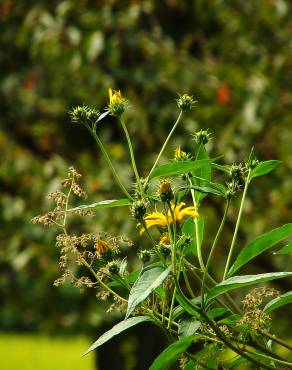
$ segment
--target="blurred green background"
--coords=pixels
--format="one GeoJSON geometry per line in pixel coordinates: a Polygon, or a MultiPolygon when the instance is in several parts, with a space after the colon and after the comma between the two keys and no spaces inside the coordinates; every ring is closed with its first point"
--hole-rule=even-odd
{"type": "MultiPolygon", "coordinates": [[[[80,359],[80,355],[90,342],[111,320],[90,290],[80,294],[78,290],[67,285],[60,288],[51,286],[59,273],[57,251],[54,247],[55,232],[30,224],[30,218],[51,207],[44,194],[56,189],[68,166],[74,165],[82,175],[89,202],[120,197],[119,189],[114,186],[111,176],[92,139],[83,128],[69,123],[68,111],[73,105],[87,104],[103,110],[108,100],[108,87],[119,88],[132,104],[126,118],[134,142],[139,168],[148,170],[177,115],[175,100],[178,93],[190,93],[200,102],[183,120],[165,154],[171,157],[177,144],[194,153],[195,147],[190,135],[200,128],[210,128],[214,138],[208,147],[212,155],[224,154],[223,161],[230,162],[244,159],[253,145],[260,160],[279,159],[284,163],[272,176],[259,178],[250,191],[240,237],[241,245],[263,232],[290,221],[292,217],[292,125],[292,8],[290,0],[237,0],[89,1],[1,0],[0,5],[1,46],[0,51],[1,74],[0,87],[1,110],[0,153],[0,209],[0,292],[1,296],[0,317],[1,342],[27,354],[31,342],[31,357],[20,357],[21,369],[27,361],[29,370],[45,370],[47,366],[32,357],[40,350],[39,344],[55,340],[56,358],[61,347],[71,349],[71,356],[62,356],[64,364],[60,366],[51,365],[50,370],[93,368],[93,361],[80,359]]],[[[124,182],[130,186],[132,180],[127,151],[120,127],[114,119],[109,118],[100,125],[100,133],[124,182]]],[[[88,221],[86,228],[131,237],[137,246],[140,242],[132,220],[125,222],[126,208],[113,211],[104,211],[88,221]]],[[[268,251],[249,272],[267,272],[288,269],[292,261],[286,256],[274,256],[268,251]]],[[[214,198],[206,203],[202,211],[210,218],[206,229],[211,233],[222,212],[222,205],[214,198]]],[[[288,336],[287,316],[279,311],[275,331],[280,335],[288,336]]],[[[231,211],[225,238],[229,239],[236,214],[234,207],[231,211]]],[[[274,286],[282,292],[289,290],[289,282],[281,280],[274,286]]],[[[4,370],[17,370],[20,365],[8,360],[4,370]]],[[[124,369],[134,369],[133,361],[127,360],[124,369]]],[[[217,255],[219,263],[225,252],[223,246],[217,255]]],[[[132,356],[128,348],[123,352],[128,359],[132,356]]],[[[52,358],[51,350],[48,345],[48,357],[52,358]]],[[[80,233],[85,226],[80,222],[80,233]]]]}

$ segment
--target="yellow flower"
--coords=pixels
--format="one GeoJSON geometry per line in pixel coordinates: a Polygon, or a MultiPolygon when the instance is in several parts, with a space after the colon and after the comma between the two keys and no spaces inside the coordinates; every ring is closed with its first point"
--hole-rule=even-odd
{"type": "Polygon", "coordinates": [[[112,104],[120,103],[124,101],[123,100],[120,90],[115,90],[113,91],[110,87],[109,90],[109,94],[110,104],[109,102],[110,106],[112,104]]]}
{"type": "MultiPolygon", "coordinates": [[[[166,217],[162,212],[158,211],[153,212],[145,217],[145,221],[147,229],[151,228],[152,226],[156,226],[164,228],[167,226],[167,219],[168,218],[169,223],[170,225],[173,221],[171,213],[169,209],[166,219],[166,217]]],[[[189,216],[194,218],[198,218],[199,216],[198,212],[197,211],[194,206],[184,207],[185,203],[181,202],[179,205],[175,206],[176,205],[171,205],[174,214],[175,222],[180,222],[184,220],[185,218],[189,216]]],[[[145,231],[143,227],[140,232],[141,235],[144,231],[145,231]]]]}
{"type": "Polygon", "coordinates": [[[181,150],[180,146],[175,149],[174,160],[177,161],[181,161],[186,160],[190,158],[190,155],[185,152],[186,151],[181,150]]]}
{"type": "Polygon", "coordinates": [[[122,97],[120,90],[112,90],[110,87],[109,90],[109,103],[108,108],[112,114],[112,115],[117,116],[121,115],[125,110],[128,106],[128,103],[126,99],[122,97]]]}

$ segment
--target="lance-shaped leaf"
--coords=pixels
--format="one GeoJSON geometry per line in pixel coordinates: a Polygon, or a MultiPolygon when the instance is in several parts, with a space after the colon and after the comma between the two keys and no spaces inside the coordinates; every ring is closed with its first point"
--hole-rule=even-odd
{"type": "Polygon", "coordinates": [[[117,335],[131,327],[143,322],[148,321],[150,321],[150,318],[146,316],[135,316],[137,317],[130,318],[126,320],[122,321],[117,324],[111,329],[98,338],[89,348],[83,355],[84,356],[98,347],[102,345],[113,337],[117,335]]]}
{"type": "Polygon", "coordinates": [[[193,336],[189,336],[191,337],[185,337],[173,343],[164,350],[154,361],[150,367],[149,370],[166,370],[177,360],[180,355],[181,354],[187,350],[187,349],[191,344],[193,340],[193,336]]]}
{"type": "Polygon", "coordinates": [[[185,315],[179,320],[179,324],[178,333],[179,338],[188,337],[194,334],[198,330],[201,325],[201,322],[195,318],[191,316],[187,315],[185,315]]]}
{"type": "Polygon", "coordinates": [[[125,198],[126,199],[121,199],[115,200],[117,199],[110,200],[106,200],[95,203],[90,204],[86,205],[80,205],[80,206],[69,209],[68,211],[75,211],[89,209],[94,209],[109,208],[114,207],[127,206],[131,205],[131,201],[129,199],[125,198]]]}
{"type": "Polygon", "coordinates": [[[172,176],[185,174],[194,170],[199,169],[210,166],[211,160],[209,159],[202,159],[204,160],[190,161],[184,161],[174,162],[163,165],[160,166],[154,169],[149,178],[149,180],[151,180],[155,178],[172,176]]]}
{"type": "Polygon", "coordinates": [[[253,169],[251,173],[250,180],[256,177],[262,176],[267,174],[274,170],[274,169],[278,167],[281,162],[282,161],[274,160],[270,160],[262,162],[261,162],[253,169]]]}
{"type": "Polygon", "coordinates": [[[289,236],[292,235],[292,223],[282,226],[264,234],[258,237],[242,249],[235,261],[228,274],[228,276],[233,274],[241,267],[249,261],[263,252],[289,236]]]}
{"type": "Polygon", "coordinates": [[[234,289],[243,287],[268,281],[287,277],[292,275],[292,272],[275,272],[273,273],[268,273],[255,275],[235,276],[221,282],[211,289],[207,294],[207,298],[208,300],[212,299],[229,291],[234,289]]]}
{"type": "Polygon", "coordinates": [[[263,311],[267,313],[271,312],[271,311],[284,305],[292,303],[292,291],[290,291],[272,300],[265,306],[263,311]]]}
{"type": "Polygon", "coordinates": [[[126,318],[128,318],[131,314],[137,305],[144,301],[150,294],[154,290],[161,285],[170,272],[171,266],[164,270],[162,267],[155,267],[144,271],[139,278],[134,284],[130,292],[127,309],[126,318]]]}
{"type": "Polygon", "coordinates": [[[201,193],[211,194],[214,195],[221,196],[225,196],[225,194],[219,190],[216,189],[211,187],[205,186],[204,187],[195,185],[191,185],[189,186],[183,186],[180,188],[185,189],[193,189],[201,193]]]}

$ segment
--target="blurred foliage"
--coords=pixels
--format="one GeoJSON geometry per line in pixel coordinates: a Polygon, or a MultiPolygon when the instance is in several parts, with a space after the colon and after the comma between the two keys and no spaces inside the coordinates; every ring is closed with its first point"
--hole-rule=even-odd
{"type": "MultiPolygon", "coordinates": [[[[210,128],[214,138],[209,145],[209,150],[224,153],[224,161],[243,160],[253,145],[260,159],[281,159],[283,166],[267,179],[260,179],[250,192],[241,237],[242,244],[257,235],[292,219],[292,184],[291,180],[292,158],[291,142],[292,100],[291,86],[292,76],[292,8],[290,0],[226,1],[222,0],[106,1],[73,0],[61,1],[26,0],[22,1],[2,0],[0,5],[1,39],[0,57],[1,69],[0,92],[1,96],[0,167],[1,211],[0,216],[1,264],[0,293],[5,302],[0,309],[0,328],[4,330],[75,330],[96,326],[104,319],[91,291],[83,294],[69,287],[53,288],[52,283],[58,275],[57,252],[53,246],[54,235],[28,223],[32,217],[48,209],[49,203],[43,197],[49,191],[55,190],[59,181],[66,173],[67,167],[73,164],[84,176],[85,187],[89,195],[88,202],[119,197],[119,193],[90,136],[81,127],[70,125],[67,112],[72,106],[84,103],[101,109],[107,104],[109,87],[119,88],[132,104],[127,119],[136,150],[139,167],[149,168],[177,114],[175,99],[178,93],[191,93],[199,102],[196,109],[186,115],[165,155],[172,156],[176,144],[180,143],[183,149],[194,152],[194,144],[189,135],[200,128],[210,128]]],[[[112,117],[100,126],[100,133],[124,182],[130,186],[132,181],[125,144],[121,129],[112,117]]],[[[103,230],[132,237],[139,244],[133,221],[124,223],[125,208],[114,211],[101,211],[84,226],[81,222],[74,226],[77,231],[85,227],[91,230],[103,230]]],[[[272,253],[267,253],[257,267],[260,272],[288,268],[290,261],[284,256],[277,256],[272,262],[272,253]]],[[[213,204],[206,204],[203,211],[210,214],[214,223],[207,226],[210,233],[222,210],[214,199],[213,204]]],[[[235,206],[230,215],[230,231],[236,212],[235,206]]]]}
{"type": "Polygon", "coordinates": [[[60,368],[63,370],[91,370],[94,368],[93,356],[89,356],[85,358],[81,358],[79,354],[83,352],[88,345],[88,341],[82,337],[55,337],[25,335],[9,335],[5,334],[0,336],[0,347],[1,365],[4,370],[15,370],[20,368],[23,370],[59,370],[60,368]],[[14,352],[13,356],[7,356],[7,353],[11,353],[11,348],[13,348],[14,352]],[[36,352],[36,346],[38,350],[36,352]]]}

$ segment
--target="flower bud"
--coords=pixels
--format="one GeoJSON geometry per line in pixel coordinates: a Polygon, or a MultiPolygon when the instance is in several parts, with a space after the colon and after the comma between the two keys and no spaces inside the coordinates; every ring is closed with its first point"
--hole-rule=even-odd
{"type": "Polygon", "coordinates": [[[182,94],[184,95],[179,95],[179,97],[176,101],[179,108],[181,110],[184,112],[186,112],[192,109],[192,108],[195,104],[198,101],[196,101],[192,98],[194,97],[187,94],[182,94]]]}
{"type": "Polygon", "coordinates": [[[139,200],[132,203],[131,210],[132,214],[135,219],[139,220],[143,219],[144,216],[146,212],[146,207],[145,203],[141,200],[139,200]]]}
{"type": "Polygon", "coordinates": [[[201,130],[197,132],[193,135],[194,139],[199,146],[201,144],[206,145],[208,143],[211,137],[211,135],[208,131],[208,129],[206,130],[202,130],[201,128],[201,130]]]}
{"type": "Polygon", "coordinates": [[[146,263],[150,261],[151,257],[151,251],[149,250],[140,250],[140,252],[138,254],[139,257],[143,263],[146,263]]]}
{"type": "Polygon", "coordinates": [[[160,253],[161,253],[164,258],[168,258],[166,257],[170,256],[171,252],[171,246],[169,245],[158,245],[158,249],[160,253]]]}
{"type": "Polygon", "coordinates": [[[117,261],[112,261],[107,264],[108,271],[112,274],[118,274],[119,272],[119,265],[117,261]]]}
{"type": "Polygon", "coordinates": [[[180,146],[179,146],[175,149],[174,160],[177,161],[186,161],[191,159],[191,155],[190,154],[185,152],[186,151],[181,150],[180,146]]]}
{"type": "Polygon", "coordinates": [[[243,167],[241,163],[237,164],[235,163],[230,167],[229,171],[229,175],[232,180],[236,180],[238,181],[242,179],[244,175],[244,171],[243,167]]]}
{"type": "Polygon", "coordinates": [[[122,96],[120,90],[115,90],[113,91],[110,87],[109,92],[109,98],[110,100],[108,105],[108,109],[114,117],[115,116],[121,116],[128,107],[129,105],[128,101],[124,98],[122,96]]]}
{"type": "Polygon", "coordinates": [[[90,124],[94,124],[97,120],[100,114],[98,110],[89,107],[85,105],[81,106],[78,106],[73,108],[69,113],[71,118],[71,122],[73,123],[90,124]]]}
{"type": "Polygon", "coordinates": [[[167,180],[163,180],[160,185],[159,190],[160,197],[162,202],[170,202],[173,198],[174,197],[171,185],[171,182],[167,180]]]}

